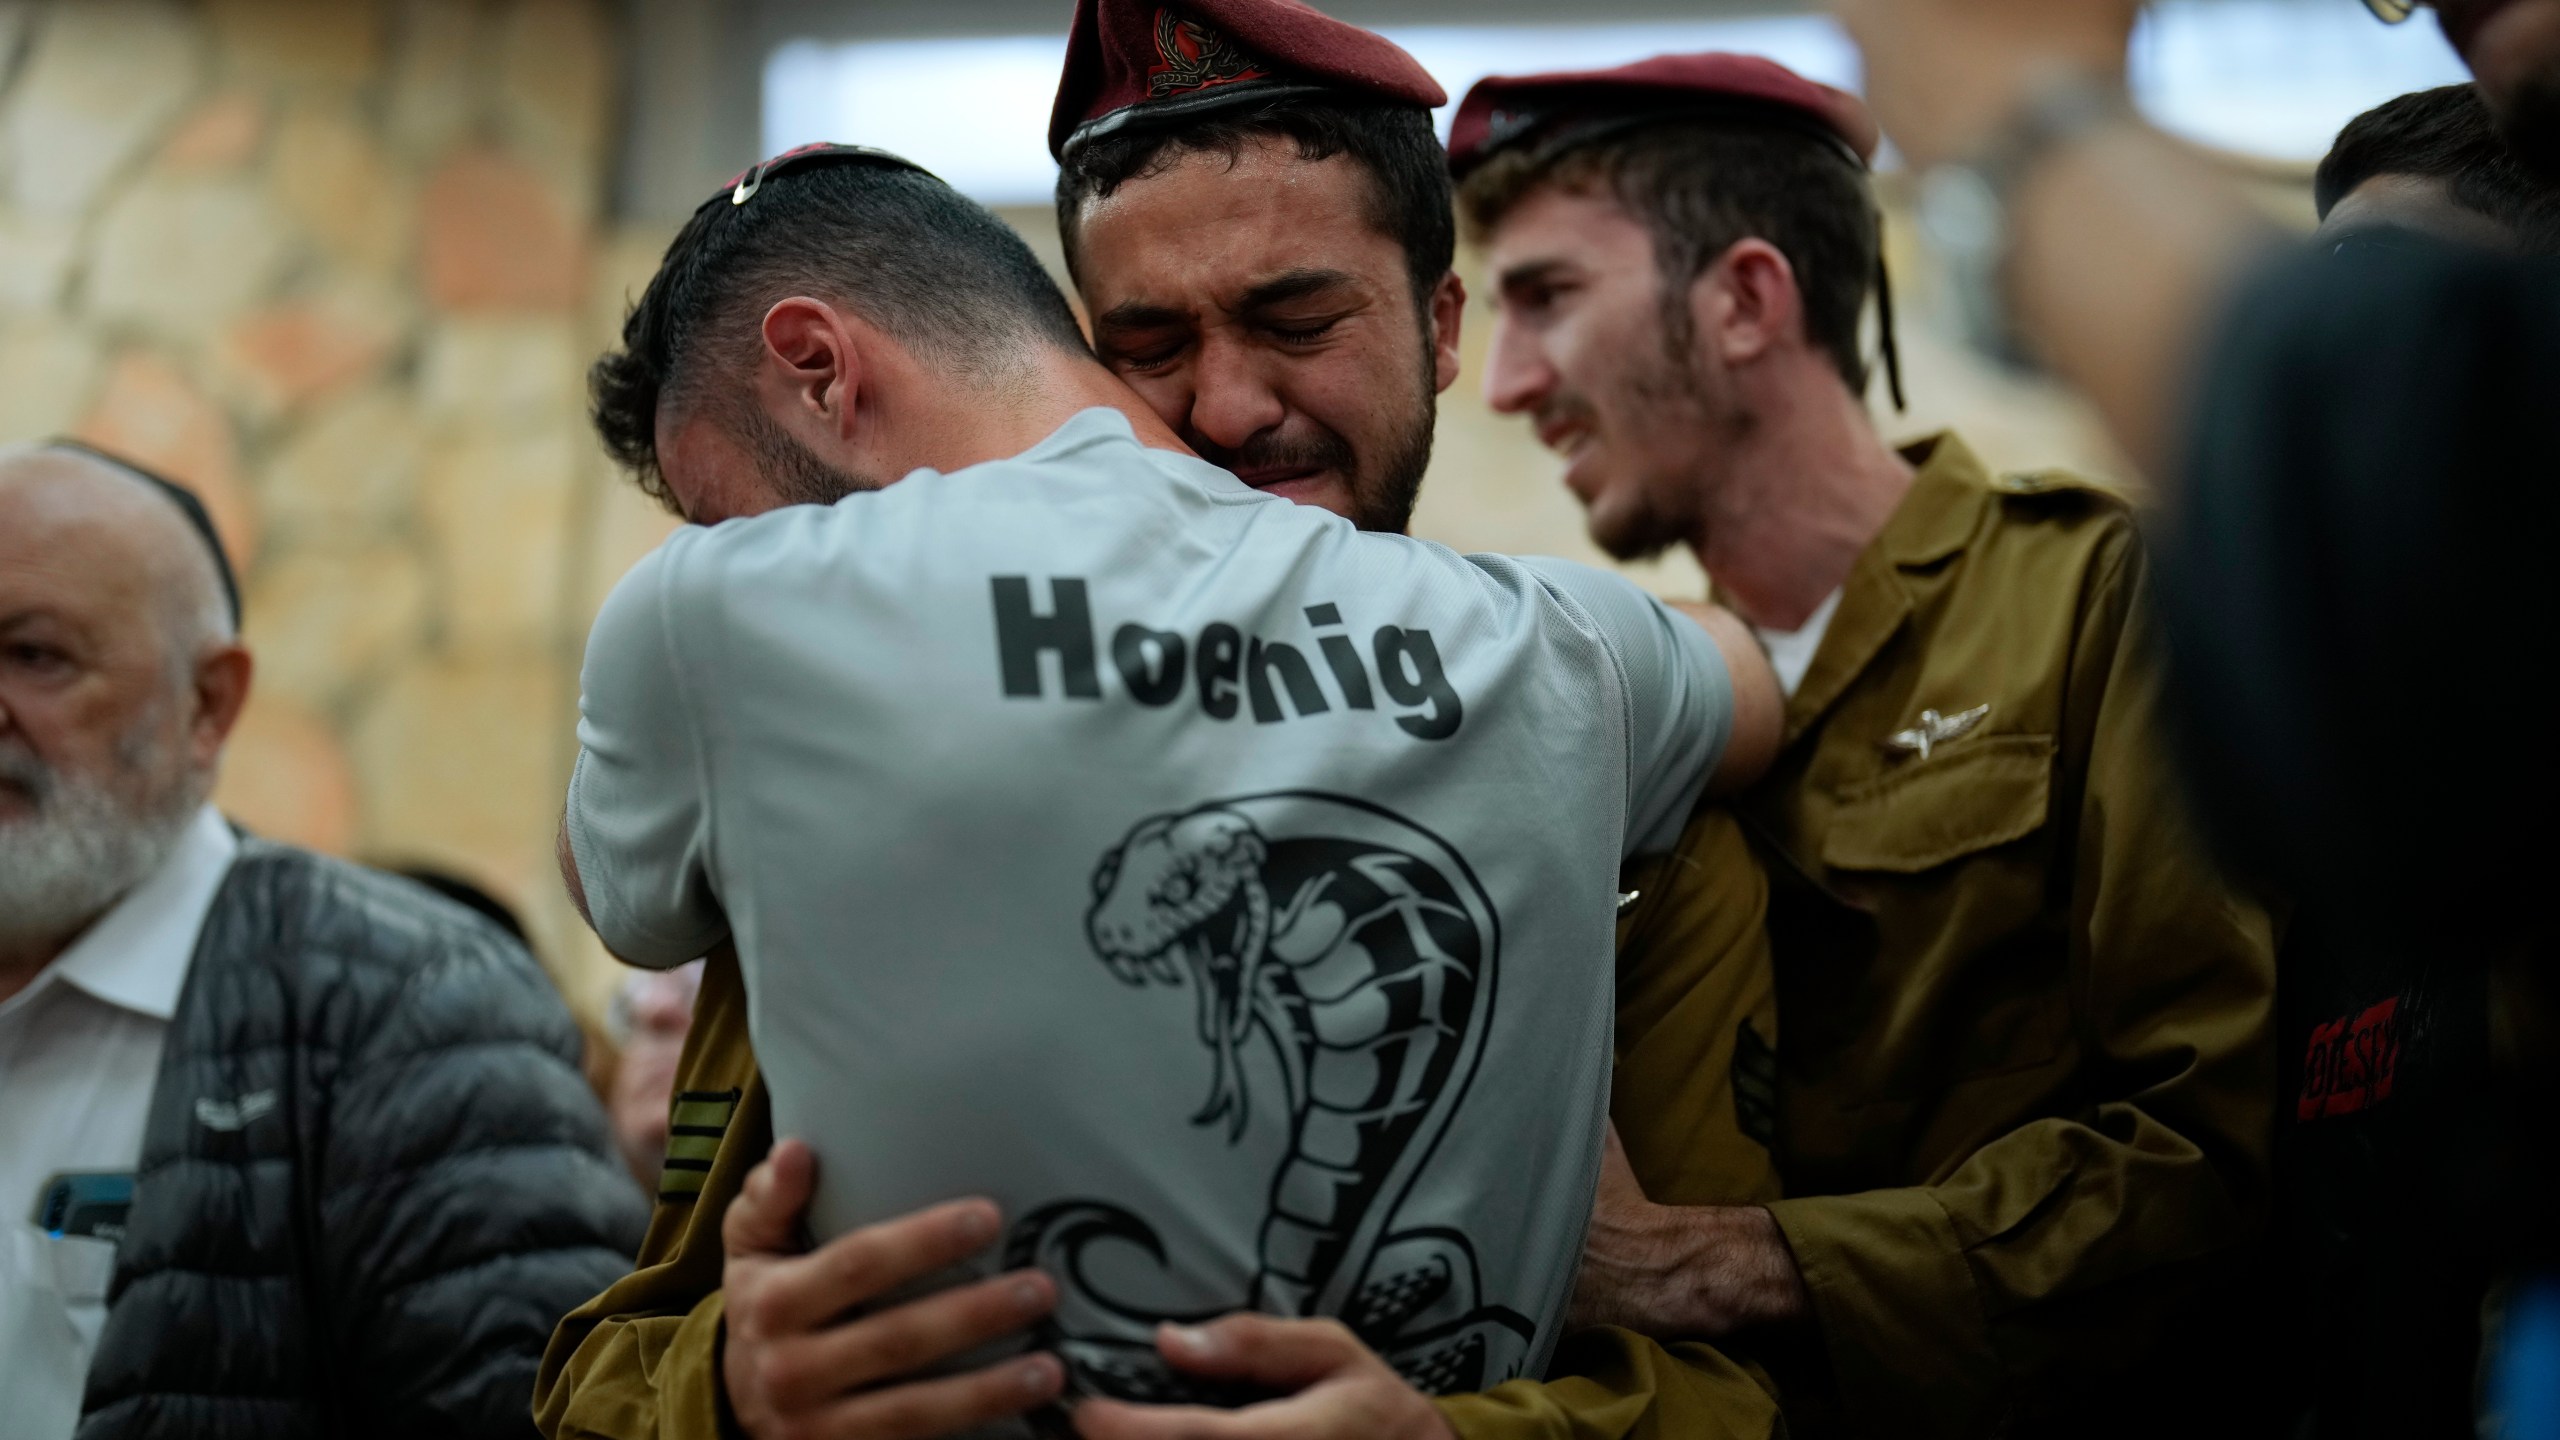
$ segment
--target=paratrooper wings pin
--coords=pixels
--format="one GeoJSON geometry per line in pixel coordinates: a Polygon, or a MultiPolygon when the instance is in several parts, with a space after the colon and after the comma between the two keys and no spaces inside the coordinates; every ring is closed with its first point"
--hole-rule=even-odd
{"type": "Polygon", "coordinates": [[[1886,749],[1904,755],[1915,755],[1924,760],[1929,758],[1935,745],[1956,739],[1972,731],[1987,717],[1990,707],[1986,703],[1946,716],[1933,709],[1923,709],[1916,726],[1896,732],[1883,742],[1886,749]]]}

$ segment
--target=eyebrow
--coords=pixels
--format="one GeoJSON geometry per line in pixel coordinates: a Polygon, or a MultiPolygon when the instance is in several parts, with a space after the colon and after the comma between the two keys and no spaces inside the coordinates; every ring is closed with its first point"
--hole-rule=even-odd
{"type": "Polygon", "coordinates": [[[1127,301],[1108,310],[1096,318],[1096,328],[1120,330],[1155,328],[1183,323],[1188,318],[1187,313],[1175,307],[1139,301],[1127,301]]]}
{"type": "Polygon", "coordinates": [[[1500,272],[1497,278],[1497,287],[1503,289],[1551,280],[1573,268],[1566,260],[1550,258],[1525,262],[1500,272]]]}
{"type": "Polygon", "coordinates": [[[1356,277],[1348,272],[1332,269],[1306,268],[1289,271],[1253,286],[1244,294],[1242,308],[1249,311],[1310,297],[1331,290],[1356,284],[1356,277]]]}
{"type": "MultiPolygon", "coordinates": [[[[1237,310],[1248,313],[1357,284],[1357,277],[1350,272],[1326,268],[1304,268],[1288,271],[1255,284],[1245,291],[1237,310]]],[[[1191,317],[1188,311],[1172,306],[1132,299],[1103,312],[1095,322],[1097,332],[1141,330],[1186,324],[1191,317]]]]}

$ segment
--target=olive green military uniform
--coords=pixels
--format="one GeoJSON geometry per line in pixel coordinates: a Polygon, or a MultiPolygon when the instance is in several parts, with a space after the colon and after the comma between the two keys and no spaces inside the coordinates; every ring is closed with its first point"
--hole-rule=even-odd
{"type": "MultiPolygon", "coordinates": [[[[1827,632],[1788,708],[1781,757],[1739,806],[1769,865],[1770,932],[1786,1038],[1779,1054],[1777,1147],[1788,1196],[1771,1207],[1802,1271],[1822,1341],[1811,1379],[1781,1368],[1796,1428],[1896,1435],[2117,1431],[2134,1412],[2209,1420],[2199,1313],[2232,1313],[2211,1286],[2240,1267],[2268,1208],[2274,964],[2268,918],[2215,873],[2189,826],[2163,753],[2157,642],[2143,594],[2143,552],[2125,503],[2064,474],[1994,477],[1951,435],[1909,449],[1920,474],[1880,537],[1857,559],[1827,632]]],[[[1712,874],[1671,900],[1712,909],[1728,903],[1712,874]]]]}
{"type": "MultiPolygon", "coordinates": [[[[1776,1021],[1765,931],[1765,890],[1747,841],[1729,813],[1712,811],[1691,825],[1673,854],[1631,870],[1624,881],[1640,898],[1622,922],[1612,1111],[1639,1179],[1657,1199],[1688,1204],[1760,1204],[1777,1196],[1776,1172],[1764,1143],[1772,1093],[1766,1077],[1776,1021]],[[1711,906],[1669,906],[1658,899],[1713,876],[1720,902],[1711,906]]],[[[734,1432],[718,1385],[723,1214],[774,1137],[747,1030],[744,989],[733,954],[710,959],[679,1069],[670,1154],[637,1270],[562,1322],[547,1352],[535,1395],[535,1418],[548,1436],[707,1440],[734,1432]]],[[[1442,1409],[1464,1440],[1611,1440],[1659,1437],[1759,1440],[1779,1432],[1777,1404],[1763,1375],[1700,1343],[1661,1344],[1617,1329],[1567,1335],[1545,1382],[1513,1381],[1488,1394],[1445,1399],[1442,1409]]]]}

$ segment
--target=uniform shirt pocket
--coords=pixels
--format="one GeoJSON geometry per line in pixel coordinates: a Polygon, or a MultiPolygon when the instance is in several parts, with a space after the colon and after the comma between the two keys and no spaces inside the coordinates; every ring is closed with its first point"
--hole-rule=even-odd
{"type": "Polygon", "coordinates": [[[2054,742],[2050,735],[1990,735],[1951,743],[1934,755],[1907,759],[1883,776],[1843,791],[1827,826],[1820,854],[1827,867],[1912,875],[2030,835],[2042,827],[2048,818],[2054,742]]]}

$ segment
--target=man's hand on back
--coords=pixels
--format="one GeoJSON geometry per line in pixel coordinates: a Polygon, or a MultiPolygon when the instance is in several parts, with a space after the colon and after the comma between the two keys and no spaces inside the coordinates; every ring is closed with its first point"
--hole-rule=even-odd
{"type": "Polygon", "coordinates": [[[958,1200],[845,1234],[812,1251],[798,1254],[794,1241],[814,1187],[815,1159],[804,1143],[784,1139],[752,1173],[723,1220],[725,1324],[722,1376],[731,1408],[745,1432],[762,1440],[844,1437],[848,1440],[925,1440],[1017,1414],[1056,1398],[1064,1379],[1058,1360],[1046,1353],[1015,1358],[970,1373],[908,1382],[915,1371],[1025,1328],[1055,1304],[1055,1285],[1037,1271],[1012,1272],[855,1319],[844,1318],[858,1306],[976,1254],[996,1239],[1000,1216],[988,1200],[958,1200]]]}
{"type": "Polygon", "coordinates": [[[1170,1365],[1186,1374],[1291,1392],[1284,1398],[1227,1410],[1198,1407],[1138,1405],[1098,1399],[1084,1401],[1073,1411],[1077,1431],[1086,1440],[1452,1440],[1453,1432],[1436,1407],[1339,1322],[1234,1314],[1198,1327],[1162,1326],[1157,1347],[1170,1365]]]}
{"type": "Polygon", "coordinates": [[[1663,1339],[1724,1336],[1741,1329],[1797,1319],[1807,1312],[1810,1302],[1795,1259],[1769,1210],[1756,1206],[1661,1206],[1647,1199],[1611,1126],[1583,1261],[1568,1317],[1572,1327],[1614,1325],[1663,1339]]]}

